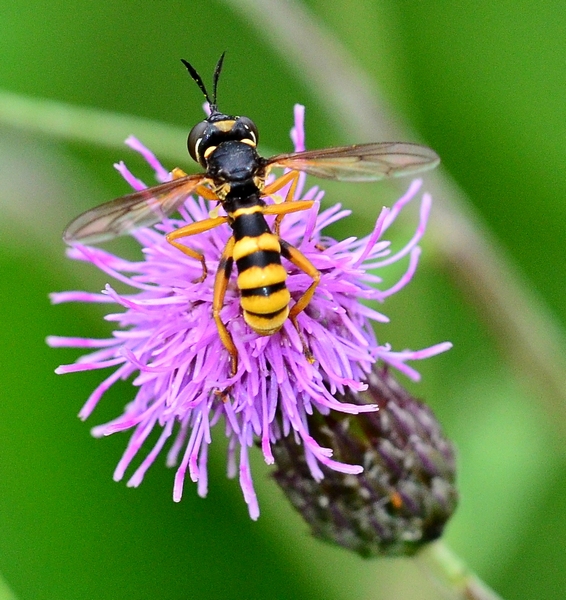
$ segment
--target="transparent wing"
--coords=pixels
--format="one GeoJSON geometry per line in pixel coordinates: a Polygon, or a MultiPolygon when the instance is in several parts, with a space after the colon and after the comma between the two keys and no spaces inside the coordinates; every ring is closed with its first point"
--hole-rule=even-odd
{"type": "Polygon", "coordinates": [[[69,244],[80,243],[98,243],[133,231],[138,228],[151,226],[159,222],[179,208],[184,201],[206,178],[204,174],[198,174],[180,178],[121,197],[87,211],[75,218],[66,228],[63,235],[64,241],[69,244]]]}
{"type": "Polygon", "coordinates": [[[393,142],[383,142],[331,148],[294,153],[276,155],[267,161],[267,165],[274,167],[280,167],[303,171],[309,174],[322,178],[346,181],[376,181],[381,179],[408,175],[431,169],[437,166],[440,160],[437,154],[428,147],[416,144],[393,142]]]}

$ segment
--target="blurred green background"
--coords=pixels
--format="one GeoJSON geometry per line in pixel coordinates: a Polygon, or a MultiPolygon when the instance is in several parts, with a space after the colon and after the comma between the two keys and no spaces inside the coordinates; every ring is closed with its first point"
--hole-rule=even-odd
{"type": "MultiPolygon", "coordinates": [[[[90,437],[88,428],[116,416],[132,395],[127,384],[110,392],[86,425],[74,417],[103,374],[53,375],[55,366],[75,360],[75,351],[47,349],[43,341],[48,334],[102,337],[109,331],[96,307],[48,304],[48,292],[71,289],[100,290],[106,281],[93,269],[66,261],[60,231],[79,212],[128,191],[111,164],[123,158],[149,183],[150,176],[128,149],[112,150],[56,139],[2,124],[0,128],[0,392],[0,571],[19,599],[211,598],[426,599],[440,596],[410,559],[368,561],[314,541],[270,479],[259,455],[255,456],[255,477],[262,514],[259,522],[250,522],[237,482],[226,480],[223,442],[211,454],[209,496],[202,501],[189,481],[181,504],[172,503],[173,472],[158,459],[138,490],[112,482],[112,472],[128,440],[126,433],[98,441],[90,437]]],[[[312,0],[306,3],[320,23],[345,47],[423,140],[441,155],[444,167],[468,193],[487,230],[492,231],[556,320],[556,335],[563,335],[566,313],[564,298],[566,219],[564,164],[566,137],[566,7],[560,0],[462,3],[393,0],[334,3],[312,0]]],[[[423,258],[415,281],[382,308],[393,320],[378,333],[398,349],[422,347],[450,339],[455,345],[451,352],[418,365],[424,381],[409,389],[429,402],[458,449],[461,504],[447,531],[446,542],[504,598],[553,600],[566,597],[566,482],[564,424],[545,410],[542,395],[507,358],[497,332],[491,331],[425,242],[423,258]]],[[[354,139],[288,59],[242,13],[219,1],[90,3],[82,0],[49,2],[0,0],[0,89],[148,118],[188,129],[201,117],[202,99],[178,59],[189,58],[208,81],[220,52],[228,51],[219,93],[221,109],[251,116],[259,126],[262,142],[274,151],[288,151],[293,103],[306,104],[308,148],[369,140],[354,139]]],[[[330,186],[326,201],[365,206],[336,236],[366,234],[381,205],[395,197],[391,186],[330,186]]],[[[186,137],[180,136],[173,152],[183,152],[186,137]]]]}

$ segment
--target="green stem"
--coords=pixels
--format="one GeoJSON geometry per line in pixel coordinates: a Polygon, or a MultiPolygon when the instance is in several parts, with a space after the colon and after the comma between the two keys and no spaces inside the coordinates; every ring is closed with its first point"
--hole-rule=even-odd
{"type": "MultiPolygon", "coordinates": [[[[189,129],[126,114],[115,113],[89,107],[82,107],[58,101],[41,98],[34,98],[0,89],[0,123],[26,131],[64,140],[124,151],[124,139],[133,134],[155,153],[162,161],[169,160],[176,164],[183,164],[185,169],[190,171],[190,162],[185,142],[189,129]]],[[[268,156],[276,153],[262,144],[262,152],[268,156]]]]}
{"type": "Polygon", "coordinates": [[[502,600],[502,598],[487,586],[469,570],[463,562],[442,542],[438,541],[428,546],[417,555],[416,561],[422,568],[442,589],[447,590],[454,599],[469,600],[502,600]]]}
{"type": "Polygon", "coordinates": [[[170,159],[177,163],[187,163],[187,152],[184,142],[187,135],[186,129],[130,115],[112,113],[88,107],[80,107],[52,100],[27,97],[0,89],[0,123],[52,137],[110,148],[124,150],[124,141],[130,134],[138,137],[162,159],[170,159]]]}

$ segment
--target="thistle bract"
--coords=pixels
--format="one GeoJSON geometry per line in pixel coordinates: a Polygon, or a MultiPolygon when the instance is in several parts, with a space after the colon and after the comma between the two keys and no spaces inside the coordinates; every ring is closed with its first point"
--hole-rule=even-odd
{"type": "Polygon", "coordinates": [[[316,482],[312,477],[301,447],[289,438],[283,438],[274,443],[275,469],[273,476],[292,504],[308,524],[314,536],[325,541],[350,549],[365,557],[411,555],[424,545],[440,537],[446,523],[456,509],[457,501],[455,452],[452,444],[446,437],[430,408],[406,392],[391,375],[387,368],[378,368],[368,376],[368,389],[362,392],[347,391],[340,400],[378,405],[379,411],[355,415],[332,413],[326,415],[314,414],[308,417],[309,430],[318,442],[333,449],[335,457],[343,461],[363,464],[364,472],[357,476],[340,473],[323,466],[324,478],[316,482]]]}

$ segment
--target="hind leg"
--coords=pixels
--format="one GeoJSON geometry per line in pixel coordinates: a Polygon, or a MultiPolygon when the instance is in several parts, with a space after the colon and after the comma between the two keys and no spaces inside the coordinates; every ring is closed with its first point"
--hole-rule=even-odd
{"type": "Polygon", "coordinates": [[[233,235],[228,241],[223,251],[216,274],[214,285],[213,300],[213,317],[215,321],[221,341],[231,356],[231,376],[236,375],[238,364],[238,353],[232,338],[220,316],[220,312],[224,304],[225,295],[233,265],[233,252],[235,241],[233,235]]]}
{"type": "Polygon", "coordinates": [[[320,273],[307,257],[302,254],[298,249],[280,238],[281,250],[281,254],[298,268],[311,277],[313,281],[307,289],[290,310],[289,317],[296,329],[300,337],[303,347],[304,354],[311,363],[315,360],[301,333],[297,320],[298,314],[304,310],[309,304],[320,281],[320,273]]]}

